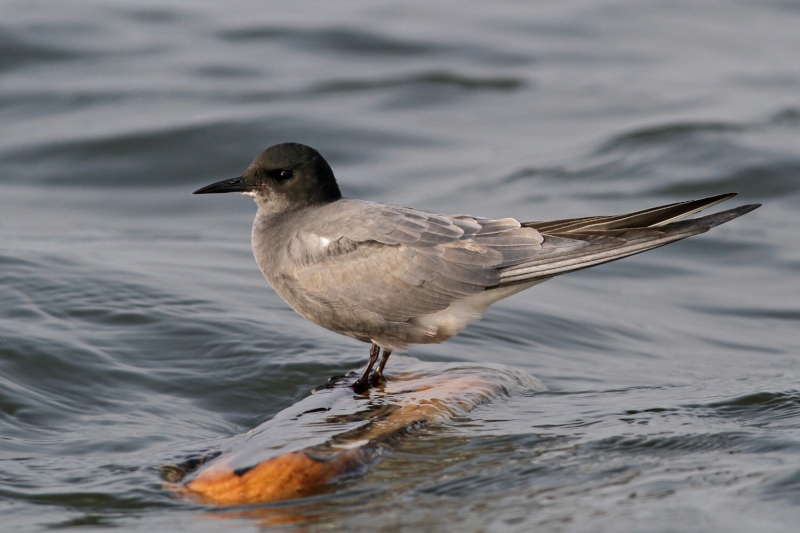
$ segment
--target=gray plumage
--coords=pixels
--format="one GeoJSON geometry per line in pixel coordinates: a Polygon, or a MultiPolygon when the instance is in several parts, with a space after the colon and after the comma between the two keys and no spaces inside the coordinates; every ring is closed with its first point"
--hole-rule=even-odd
{"type": "Polygon", "coordinates": [[[378,374],[392,349],[402,349],[410,344],[442,342],[481,316],[490,304],[558,275],[634,255],[705,231],[759,207],[749,205],[689,220],[680,220],[735,196],[731,193],[614,216],[603,216],[525,223],[511,218],[495,220],[462,215],[443,215],[406,207],[342,198],[330,167],[316,151],[300,144],[286,143],[268,148],[252,163],[243,176],[207,186],[196,193],[239,192],[252,196],[259,206],[252,232],[253,253],[262,271],[278,294],[302,316],[332,331],[385,348],[378,374]]]}

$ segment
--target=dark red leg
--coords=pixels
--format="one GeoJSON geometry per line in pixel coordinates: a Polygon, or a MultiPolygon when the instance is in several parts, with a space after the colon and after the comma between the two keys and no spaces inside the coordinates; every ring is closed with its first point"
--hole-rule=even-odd
{"type": "Polygon", "coordinates": [[[373,343],[371,347],[369,360],[366,367],[358,379],[353,385],[353,389],[357,392],[363,392],[369,388],[369,378],[372,368],[377,360],[380,351],[380,347],[373,343]]]}
{"type": "Polygon", "coordinates": [[[384,348],[382,357],[378,366],[376,370],[370,378],[370,383],[373,385],[377,385],[386,381],[383,375],[383,371],[387,361],[392,352],[392,350],[384,348]]]}

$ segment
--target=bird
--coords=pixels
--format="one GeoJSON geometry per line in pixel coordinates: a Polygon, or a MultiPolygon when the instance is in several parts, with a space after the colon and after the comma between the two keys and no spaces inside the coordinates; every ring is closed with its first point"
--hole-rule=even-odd
{"type": "Polygon", "coordinates": [[[491,304],[557,276],[641,253],[706,231],[758,208],[761,204],[750,204],[696,218],[685,218],[734,197],[738,193],[727,193],[618,215],[571,218],[543,221],[520,221],[514,218],[491,219],[461,214],[445,215],[419,209],[343,197],[330,166],[318,151],[300,143],[280,143],[261,152],[241,176],[216,182],[198,189],[193,194],[238,193],[254,198],[258,208],[252,228],[251,243],[258,266],[277,294],[301,316],[329,330],[370,344],[369,361],[352,386],[358,393],[385,382],[384,370],[391,353],[415,344],[441,343],[481,317],[491,304]]]}

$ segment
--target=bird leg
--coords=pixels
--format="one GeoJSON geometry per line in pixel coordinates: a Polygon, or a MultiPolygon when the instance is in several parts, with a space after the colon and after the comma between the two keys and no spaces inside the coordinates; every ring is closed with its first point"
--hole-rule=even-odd
{"type": "Polygon", "coordinates": [[[383,375],[383,370],[390,355],[391,355],[392,351],[391,349],[384,348],[382,356],[377,368],[370,378],[369,382],[373,385],[377,385],[386,381],[383,375]]]}
{"type": "Polygon", "coordinates": [[[371,345],[369,360],[366,367],[358,379],[353,385],[353,389],[357,392],[363,392],[369,388],[369,376],[373,366],[377,360],[380,351],[380,347],[374,343],[371,345]]]}

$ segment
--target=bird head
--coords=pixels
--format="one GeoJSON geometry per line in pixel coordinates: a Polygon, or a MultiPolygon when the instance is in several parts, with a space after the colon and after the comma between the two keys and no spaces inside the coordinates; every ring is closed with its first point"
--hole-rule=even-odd
{"type": "Polygon", "coordinates": [[[196,190],[194,194],[226,193],[236,192],[253,197],[260,208],[277,213],[293,211],[312,205],[332,202],[339,199],[341,195],[332,171],[325,159],[313,148],[297,143],[282,143],[270,147],[260,153],[241,176],[217,182],[196,190]]]}

